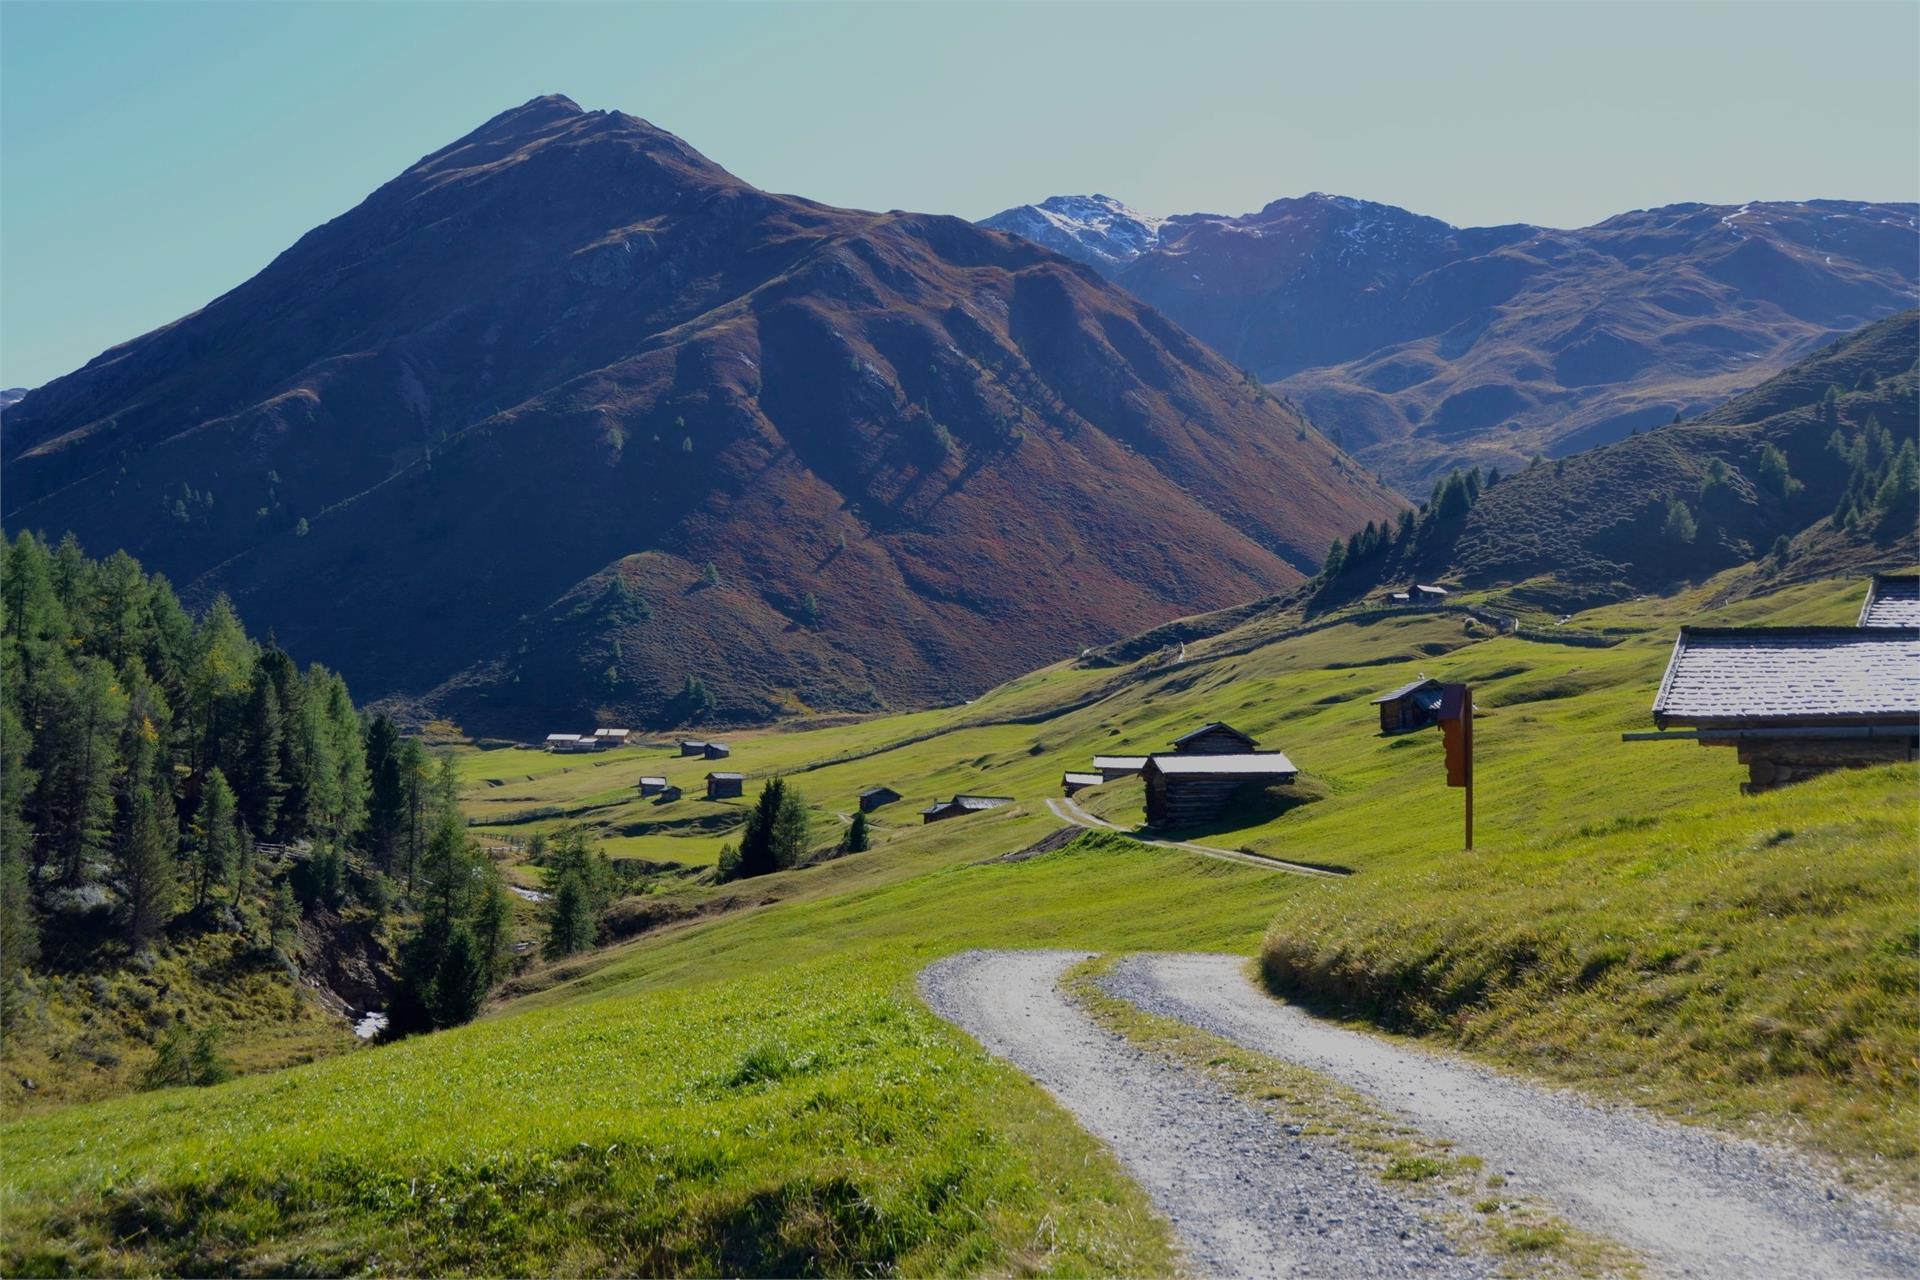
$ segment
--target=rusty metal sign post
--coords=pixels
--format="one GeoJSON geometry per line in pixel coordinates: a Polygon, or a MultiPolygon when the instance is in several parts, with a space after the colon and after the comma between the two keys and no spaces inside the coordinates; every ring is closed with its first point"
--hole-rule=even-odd
{"type": "Polygon", "coordinates": [[[1465,851],[1473,851],[1473,701],[1469,687],[1459,682],[1442,685],[1440,706],[1436,717],[1442,730],[1448,786],[1465,788],[1465,851]]]}

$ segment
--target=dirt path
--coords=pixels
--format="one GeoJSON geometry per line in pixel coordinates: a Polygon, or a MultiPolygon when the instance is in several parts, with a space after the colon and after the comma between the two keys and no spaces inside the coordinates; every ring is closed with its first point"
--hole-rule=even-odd
{"type": "Polygon", "coordinates": [[[1288,1134],[1267,1116],[1211,1083],[1140,1050],[1098,1026],[1057,990],[1058,977],[1085,952],[969,952],[932,965],[920,978],[928,1004],[995,1054],[1029,1074],[1070,1110],[1083,1127],[1106,1143],[1172,1224],[1191,1265],[1202,1275],[1315,1277],[1332,1280],[1368,1277],[1481,1277],[1492,1273],[1485,1260],[1462,1256],[1415,1212],[1422,1195],[1390,1193],[1332,1142],[1288,1134]]]}
{"type": "Polygon", "coordinates": [[[1432,1136],[1454,1141],[1506,1172],[1513,1189],[1555,1208],[1576,1225],[1636,1248],[1664,1271],[1691,1276],[1852,1278],[1920,1275],[1920,1239],[1893,1228],[1878,1207],[1829,1184],[1781,1152],[1670,1123],[1631,1109],[1606,1107],[1451,1058],[1339,1028],[1267,996],[1249,980],[1240,957],[1213,955],[1145,955],[1123,959],[1105,983],[1107,990],[1149,1011],[1178,1019],[1247,1047],[1324,1073],[1373,1098],[1432,1136]]]}
{"type": "Polygon", "coordinates": [[[1341,873],[1244,852],[1194,843],[1148,838],[1091,814],[1070,798],[1047,798],[1046,803],[1050,812],[1065,821],[1088,829],[1115,831],[1141,843],[1191,852],[1205,856],[1288,873],[1321,878],[1343,878],[1341,873]]]}

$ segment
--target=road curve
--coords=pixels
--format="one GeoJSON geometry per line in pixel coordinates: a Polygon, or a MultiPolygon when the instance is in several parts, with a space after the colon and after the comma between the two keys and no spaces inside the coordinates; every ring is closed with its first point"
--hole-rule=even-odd
{"type": "Polygon", "coordinates": [[[1240,957],[1216,955],[1139,955],[1122,960],[1103,984],[1109,993],[1263,1053],[1323,1072],[1410,1120],[1428,1135],[1454,1141],[1505,1171],[1514,1190],[1556,1209],[1573,1224],[1638,1249],[1661,1271],[1690,1276],[1852,1278],[1920,1276],[1920,1239],[1894,1228],[1877,1206],[1850,1195],[1782,1152],[1675,1124],[1629,1108],[1604,1106],[1452,1058],[1332,1025],[1266,995],[1249,978],[1240,957]]]}
{"type": "Polygon", "coordinates": [[[1201,1275],[1359,1280],[1364,1277],[1483,1277],[1493,1272],[1488,1261],[1461,1255],[1414,1211],[1423,1200],[1417,1187],[1403,1196],[1382,1186],[1332,1141],[1288,1134],[1271,1118],[1212,1083],[1141,1050],[1098,1026],[1058,991],[1059,976],[1087,953],[1051,951],[975,952],[943,959],[921,974],[920,988],[930,1006],[993,1053],[1030,1075],[1068,1109],[1088,1132],[1105,1142],[1169,1221],[1193,1269],[1201,1275]]]}
{"type": "Polygon", "coordinates": [[[1091,814],[1070,798],[1047,798],[1046,803],[1049,811],[1064,821],[1092,830],[1106,830],[1125,835],[1139,843],[1182,850],[1214,858],[1303,876],[1334,879],[1343,878],[1343,873],[1248,853],[1195,843],[1157,839],[1142,836],[1091,814]]]}

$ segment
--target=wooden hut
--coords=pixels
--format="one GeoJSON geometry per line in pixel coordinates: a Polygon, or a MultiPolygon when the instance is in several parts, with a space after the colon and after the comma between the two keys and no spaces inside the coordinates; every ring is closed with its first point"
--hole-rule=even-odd
{"type": "Polygon", "coordinates": [[[730,748],[722,743],[709,741],[703,744],[703,755],[710,760],[726,758],[730,756],[730,748]]]}
{"type": "Polygon", "coordinates": [[[667,788],[668,782],[665,777],[648,775],[640,777],[637,784],[639,792],[643,797],[651,797],[659,794],[667,788]]]}
{"type": "Polygon", "coordinates": [[[984,811],[1012,803],[1012,797],[957,794],[951,800],[938,802],[922,810],[923,824],[928,824],[972,813],[984,811]]]}
{"type": "Polygon", "coordinates": [[[883,785],[870,787],[858,793],[858,806],[861,812],[869,813],[885,805],[894,803],[902,799],[901,794],[889,787],[883,785]]]}
{"type": "Polygon", "coordinates": [[[545,745],[548,750],[559,753],[574,753],[589,752],[596,749],[591,736],[569,733],[556,733],[547,735],[545,745]]]}
{"type": "Polygon", "coordinates": [[[1920,758],[1920,626],[1875,625],[1860,627],[1809,627],[1681,628],[1652,711],[1659,729],[1681,728],[1704,746],[1735,746],[1738,760],[1749,767],[1748,790],[1763,790],[1835,768],[1920,758]]]}
{"type": "Polygon", "coordinates": [[[1235,755],[1257,752],[1258,746],[1254,739],[1222,722],[1210,722],[1175,739],[1172,745],[1173,753],[1183,755],[1235,755]]]}
{"type": "Polygon", "coordinates": [[[1371,700],[1379,709],[1381,733],[1398,733],[1421,728],[1434,723],[1442,686],[1441,681],[1423,676],[1398,688],[1371,700]]]}
{"type": "Polygon", "coordinates": [[[1297,768],[1281,752],[1254,752],[1230,755],[1224,754],[1157,755],[1149,758],[1142,774],[1145,786],[1147,824],[1152,827],[1183,827],[1210,820],[1222,814],[1236,792],[1249,785],[1291,783],[1297,778],[1297,768]]]}
{"type": "Polygon", "coordinates": [[[737,772],[709,772],[706,776],[706,796],[710,800],[743,796],[744,774],[737,772]]]}
{"type": "Polygon", "coordinates": [[[683,795],[683,790],[680,786],[669,783],[655,797],[655,804],[667,804],[681,799],[683,795]]]}
{"type": "Polygon", "coordinates": [[[1097,772],[1081,772],[1069,771],[1062,774],[1063,795],[1070,797],[1089,787],[1099,785],[1105,781],[1104,774],[1097,772]]]}
{"type": "Polygon", "coordinates": [[[678,744],[679,756],[686,757],[703,756],[708,745],[704,740],[681,740],[678,744]]]}
{"type": "Polygon", "coordinates": [[[592,738],[596,749],[603,750],[624,747],[628,742],[632,731],[625,728],[599,728],[594,731],[592,738]]]}

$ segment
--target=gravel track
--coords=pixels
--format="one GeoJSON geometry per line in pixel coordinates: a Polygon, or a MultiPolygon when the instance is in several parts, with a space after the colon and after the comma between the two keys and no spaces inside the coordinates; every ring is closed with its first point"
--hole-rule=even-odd
{"type": "Polygon", "coordinates": [[[1266,995],[1249,980],[1240,957],[1216,955],[1143,955],[1124,958],[1103,982],[1104,989],[1150,1012],[1174,1018],[1256,1051],[1325,1073],[1409,1120],[1430,1136],[1451,1140],[1506,1172],[1513,1190],[1555,1208],[1573,1224],[1641,1250],[1659,1271],[1690,1276],[1839,1278],[1920,1276],[1920,1239],[1894,1228],[1880,1208],[1831,1184],[1786,1153],[1678,1125],[1629,1108],[1604,1106],[1452,1058],[1331,1025],[1266,995]]]}
{"type": "Polygon", "coordinates": [[[1343,877],[1346,873],[1291,862],[1266,856],[1191,842],[1152,838],[1127,829],[1092,814],[1070,798],[1048,798],[1045,803],[1051,813],[1065,821],[1090,830],[1105,830],[1125,835],[1139,843],[1186,851],[1217,859],[1303,876],[1334,879],[1343,877]]]}
{"type": "Polygon", "coordinates": [[[1317,1277],[1332,1280],[1378,1277],[1482,1277],[1493,1273],[1488,1261],[1461,1255],[1415,1210],[1441,1201],[1412,1187],[1404,1195],[1382,1186],[1331,1140],[1289,1134],[1270,1117],[1204,1078],[1150,1055],[1100,1027],[1058,991],[1059,976],[1088,953],[1055,951],[975,952],[938,961],[920,976],[921,991],[933,1009],[975,1038],[984,1048],[1026,1072],[1072,1112],[1083,1128],[1107,1144],[1172,1225],[1191,1266],[1203,1275],[1317,1277]]]}

